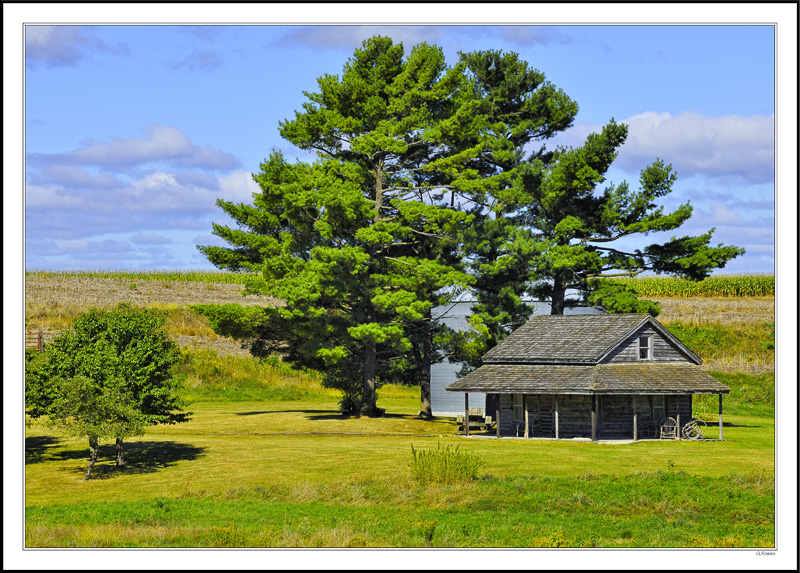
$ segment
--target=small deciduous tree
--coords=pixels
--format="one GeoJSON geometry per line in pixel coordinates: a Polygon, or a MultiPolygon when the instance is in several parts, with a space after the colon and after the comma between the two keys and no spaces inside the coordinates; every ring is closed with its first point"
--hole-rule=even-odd
{"type": "Polygon", "coordinates": [[[146,424],[145,417],[132,402],[131,397],[115,387],[105,388],[95,380],[84,376],[77,376],[73,378],[52,381],[57,394],[49,410],[49,423],[74,435],[88,438],[90,449],[90,463],[83,478],[88,480],[97,460],[101,438],[115,438],[121,443],[122,438],[144,434],[146,424]]]}
{"type": "Polygon", "coordinates": [[[138,310],[121,305],[117,311],[92,309],[75,319],[72,332],[65,332],[45,347],[42,355],[31,357],[26,364],[26,413],[32,418],[47,416],[64,426],[84,433],[96,447],[99,438],[111,435],[115,436],[118,468],[124,465],[123,439],[149,425],[170,424],[187,421],[192,413],[181,410],[187,404],[174,393],[180,387],[172,369],[181,360],[177,345],[166,337],[164,313],[152,309],[138,310]],[[86,404],[95,404],[98,414],[94,415],[86,404]],[[81,392],[85,392],[85,404],[81,404],[81,392]],[[101,420],[99,413],[106,413],[107,418],[101,420]]]}

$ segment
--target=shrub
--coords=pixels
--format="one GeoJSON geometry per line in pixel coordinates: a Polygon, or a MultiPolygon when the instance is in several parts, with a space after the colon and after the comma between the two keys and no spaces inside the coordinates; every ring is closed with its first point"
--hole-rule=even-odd
{"type": "Polygon", "coordinates": [[[447,484],[466,483],[478,479],[478,471],[483,465],[483,460],[476,454],[460,451],[459,445],[442,447],[439,443],[435,450],[417,450],[412,446],[412,460],[411,469],[414,480],[423,485],[434,483],[447,484]]]}

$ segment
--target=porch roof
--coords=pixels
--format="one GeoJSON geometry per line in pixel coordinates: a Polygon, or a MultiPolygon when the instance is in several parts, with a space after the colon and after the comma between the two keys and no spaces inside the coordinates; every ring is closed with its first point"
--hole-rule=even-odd
{"type": "Polygon", "coordinates": [[[457,392],[565,394],[671,394],[728,393],[731,389],[715,379],[698,366],[686,363],[609,363],[593,365],[510,364],[486,364],[446,387],[446,391],[457,392]]]}

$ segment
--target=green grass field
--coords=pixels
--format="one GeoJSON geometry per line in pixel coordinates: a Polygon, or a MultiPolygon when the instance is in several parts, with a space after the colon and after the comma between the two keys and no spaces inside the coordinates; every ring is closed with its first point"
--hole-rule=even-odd
{"type": "MultiPolygon", "coordinates": [[[[384,418],[343,418],[338,411],[339,393],[322,387],[316,372],[295,372],[275,359],[263,362],[204,349],[185,350],[177,373],[194,417],[186,424],[152,427],[146,435],[126,441],[127,469],[116,470],[113,444],[107,442],[90,481],[82,481],[89,459],[88,444],[33,422],[25,431],[25,544],[27,548],[159,547],[166,548],[297,547],[458,548],[530,547],[609,548],[772,548],[775,544],[775,373],[770,371],[711,372],[732,390],[724,399],[724,441],[649,441],[608,443],[456,437],[454,419],[418,420],[419,388],[386,385],[377,391],[384,418]],[[477,479],[447,484],[420,481],[412,472],[413,451],[430,452],[453,445],[481,463],[477,479]]],[[[745,363],[757,366],[774,362],[774,324],[692,324],[674,322],[667,326],[703,358],[725,363],[727,356],[741,356],[745,363]]],[[[125,275],[88,270],[81,276],[123,280],[234,282],[244,277],[219,273],[148,273],[125,275]]],[[[181,335],[203,334],[205,327],[182,305],[170,310],[169,332],[181,335]]],[[[709,421],[709,436],[716,437],[717,397],[695,397],[694,415],[709,421]]],[[[39,309],[49,321],[53,310],[39,309]]]]}
{"type": "Polygon", "coordinates": [[[26,546],[37,547],[771,547],[774,543],[774,424],[770,418],[741,415],[726,416],[725,441],[687,442],[648,441],[612,444],[565,441],[462,438],[454,436],[453,420],[422,421],[415,418],[418,398],[414,388],[385,387],[379,403],[388,410],[384,419],[346,419],[338,413],[334,397],[306,400],[202,401],[192,404],[193,420],[185,424],[158,427],[127,444],[128,469],[115,471],[113,445],[107,444],[91,481],[82,481],[89,449],[82,441],[59,436],[40,424],[29,427],[26,439],[26,546]],[[452,444],[482,459],[480,480],[450,485],[419,485],[411,476],[412,447],[422,451],[452,444]]]}

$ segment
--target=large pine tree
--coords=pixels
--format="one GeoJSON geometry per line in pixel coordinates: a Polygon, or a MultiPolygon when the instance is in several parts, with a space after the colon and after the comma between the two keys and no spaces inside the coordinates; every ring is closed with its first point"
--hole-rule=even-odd
{"type": "MultiPolygon", "coordinates": [[[[410,356],[422,381],[421,414],[430,416],[429,372],[434,353],[431,309],[467,286],[471,278],[460,269],[459,237],[470,216],[443,203],[446,186],[456,179],[461,160],[443,140],[473,128],[475,100],[460,70],[447,68],[441,49],[419,43],[405,59],[403,47],[386,37],[367,39],[345,66],[341,77],[326,75],[318,80],[319,92],[305,94],[308,100],[293,119],[280,123],[280,135],[302,149],[318,151],[315,164],[288,164],[279,153],[271,155],[255,178],[261,188],[252,206],[217,202],[239,225],[238,230],[216,224],[213,231],[232,247],[199,247],[212,263],[222,268],[258,270],[264,281],[249,288],[283,299],[287,304],[276,311],[294,341],[293,356],[323,361],[328,368],[343,361],[357,365],[363,379],[364,412],[375,415],[375,382],[383,362],[410,356]]],[[[461,157],[477,152],[463,147],[461,157]]]]}

